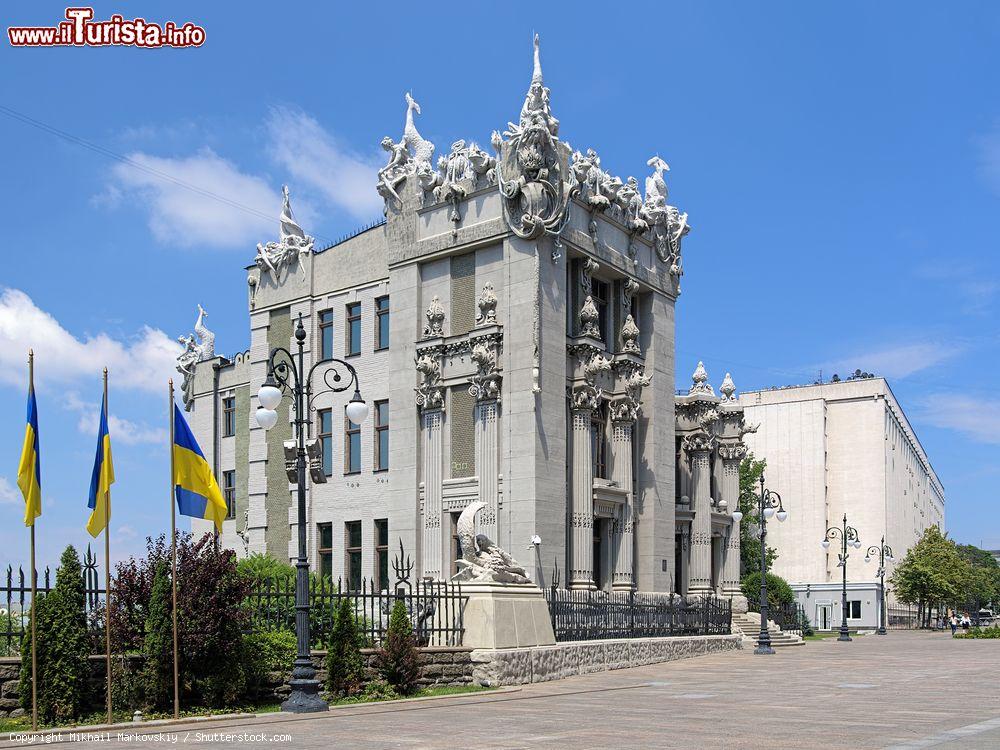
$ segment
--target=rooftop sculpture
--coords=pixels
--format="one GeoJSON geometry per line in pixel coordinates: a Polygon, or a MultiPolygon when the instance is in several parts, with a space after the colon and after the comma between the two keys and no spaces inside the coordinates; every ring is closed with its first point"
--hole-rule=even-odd
{"type": "Polygon", "coordinates": [[[314,238],[306,234],[294,218],[291,210],[288,187],[283,185],[283,205],[280,219],[279,242],[270,241],[265,244],[258,243],[255,262],[263,274],[270,274],[275,283],[279,283],[281,270],[297,262],[301,254],[311,252],[314,245],[314,238]]]}
{"type": "Polygon", "coordinates": [[[184,346],[184,350],[178,355],[176,368],[182,377],[181,391],[185,410],[189,411],[193,405],[193,393],[194,377],[197,363],[214,357],[215,334],[204,324],[208,314],[199,303],[198,308],[199,313],[194,328],[194,334],[178,337],[177,341],[184,346]]]}

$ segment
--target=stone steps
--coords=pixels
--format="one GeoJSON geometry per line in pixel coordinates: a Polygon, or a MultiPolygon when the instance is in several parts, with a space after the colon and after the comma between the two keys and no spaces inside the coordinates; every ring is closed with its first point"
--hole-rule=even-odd
{"type": "MultiPolygon", "coordinates": [[[[732,623],[734,630],[738,630],[743,634],[745,647],[755,644],[760,630],[760,614],[749,612],[732,616],[732,623]]],[[[805,645],[803,639],[797,634],[783,632],[773,621],[768,620],[768,634],[769,632],[772,647],[779,647],[805,645]]]]}

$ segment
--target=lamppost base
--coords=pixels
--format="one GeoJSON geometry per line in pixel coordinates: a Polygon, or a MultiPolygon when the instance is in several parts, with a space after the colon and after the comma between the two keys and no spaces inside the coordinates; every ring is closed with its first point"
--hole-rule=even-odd
{"type": "Polygon", "coordinates": [[[758,644],[754,650],[754,654],[771,655],[775,654],[774,649],[768,644],[758,644]]]}
{"type": "Polygon", "coordinates": [[[878,636],[879,635],[883,635],[881,636],[887,635],[887,632],[885,628],[880,628],[876,631],[878,636]]]}
{"type": "Polygon", "coordinates": [[[853,640],[848,633],[842,631],[839,636],[837,640],[841,642],[849,642],[853,640]]]}
{"type": "Polygon", "coordinates": [[[330,709],[328,705],[319,695],[320,684],[318,680],[310,679],[292,679],[289,683],[292,689],[291,695],[280,705],[281,712],[298,713],[324,712],[330,709]]]}

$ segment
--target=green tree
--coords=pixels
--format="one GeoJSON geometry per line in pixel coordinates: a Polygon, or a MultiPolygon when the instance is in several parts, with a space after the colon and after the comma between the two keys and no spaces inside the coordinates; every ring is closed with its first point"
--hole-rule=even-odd
{"type": "MultiPolygon", "coordinates": [[[[740,529],[741,574],[745,576],[749,573],[761,571],[761,542],[755,531],[759,528],[760,520],[756,498],[759,492],[759,480],[766,467],[766,460],[756,460],[751,453],[740,463],[739,474],[739,509],[743,514],[740,529]]],[[[777,551],[771,547],[767,547],[767,566],[769,570],[777,556],[777,551]]]]}
{"type": "Polygon", "coordinates": [[[415,640],[406,607],[402,600],[396,600],[392,610],[384,642],[377,652],[376,661],[378,670],[384,679],[400,694],[406,695],[416,691],[419,674],[419,661],[415,640]]]}
{"type": "MultiPolygon", "coordinates": [[[[62,554],[53,590],[39,600],[35,608],[38,673],[37,697],[39,715],[42,721],[49,723],[72,721],[82,716],[86,704],[90,645],[86,621],[84,584],[80,559],[74,547],[69,545],[62,554]]],[[[31,644],[29,627],[25,635],[19,688],[22,706],[30,712],[32,699],[31,682],[31,644]]]]}
{"type": "Polygon", "coordinates": [[[172,592],[167,561],[159,561],[155,571],[148,613],[145,625],[145,633],[143,647],[144,663],[142,672],[144,697],[148,707],[163,710],[171,706],[173,698],[173,635],[172,612],[172,592]]]}
{"type": "Polygon", "coordinates": [[[897,599],[905,604],[918,605],[920,620],[923,625],[929,625],[932,607],[941,607],[961,601],[967,592],[971,567],[959,553],[954,542],[944,535],[936,524],[927,528],[919,541],[909,551],[889,578],[897,599]]]}
{"type": "Polygon", "coordinates": [[[360,651],[362,637],[353,608],[353,601],[348,597],[340,597],[334,616],[334,621],[327,656],[327,669],[328,673],[327,690],[334,695],[348,696],[353,695],[361,689],[364,681],[364,661],[360,651]]]}
{"type": "MultiPolygon", "coordinates": [[[[795,599],[794,593],[787,582],[782,578],[768,571],[767,578],[767,598],[769,607],[777,608],[781,605],[794,603],[795,599]]],[[[756,610],[760,597],[761,575],[759,569],[743,577],[741,581],[741,591],[750,603],[751,610],[756,610]]]]}

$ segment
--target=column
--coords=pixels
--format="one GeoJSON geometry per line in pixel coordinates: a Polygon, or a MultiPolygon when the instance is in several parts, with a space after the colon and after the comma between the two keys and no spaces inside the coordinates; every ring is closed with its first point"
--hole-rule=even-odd
{"type": "Polygon", "coordinates": [[[575,398],[576,404],[571,412],[572,470],[572,488],[570,524],[570,565],[569,588],[592,590],[596,588],[593,578],[593,466],[591,424],[592,409],[589,402],[575,398]]]}
{"type": "Polygon", "coordinates": [[[685,438],[685,448],[691,462],[692,472],[692,507],[694,514],[691,530],[689,593],[698,596],[713,594],[711,586],[711,500],[710,455],[713,440],[707,436],[694,435],[685,438]]]}
{"type": "MultiPolygon", "coordinates": [[[[726,501],[729,514],[739,508],[739,468],[741,460],[746,456],[747,448],[741,443],[719,445],[719,453],[723,466],[720,488],[721,498],[726,501]]],[[[738,521],[731,521],[725,545],[722,575],[722,594],[726,597],[733,597],[735,607],[735,599],[742,596],[740,585],[740,529],[738,521]]]]}
{"type": "Polygon", "coordinates": [[[477,404],[476,411],[475,456],[478,479],[478,499],[486,505],[480,513],[479,520],[480,531],[494,541],[499,538],[498,513],[499,489],[498,484],[498,411],[499,405],[496,400],[486,400],[477,404]]]}
{"type": "Polygon", "coordinates": [[[634,423],[632,419],[612,419],[612,452],[613,466],[612,477],[619,487],[627,491],[626,501],[621,507],[612,532],[613,577],[611,586],[615,590],[634,590],[633,487],[633,429],[634,423]]]}
{"type": "Polygon", "coordinates": [[[422,565],[424,576],[439,580],[443,578],[442,561],[443,545],[441,524],[442,520],[442,432],[443,410],[438,408],[424,410],[421,417],[423,442],[422,449],[423,467],[422,475],[424,487],[422,565]]]}

